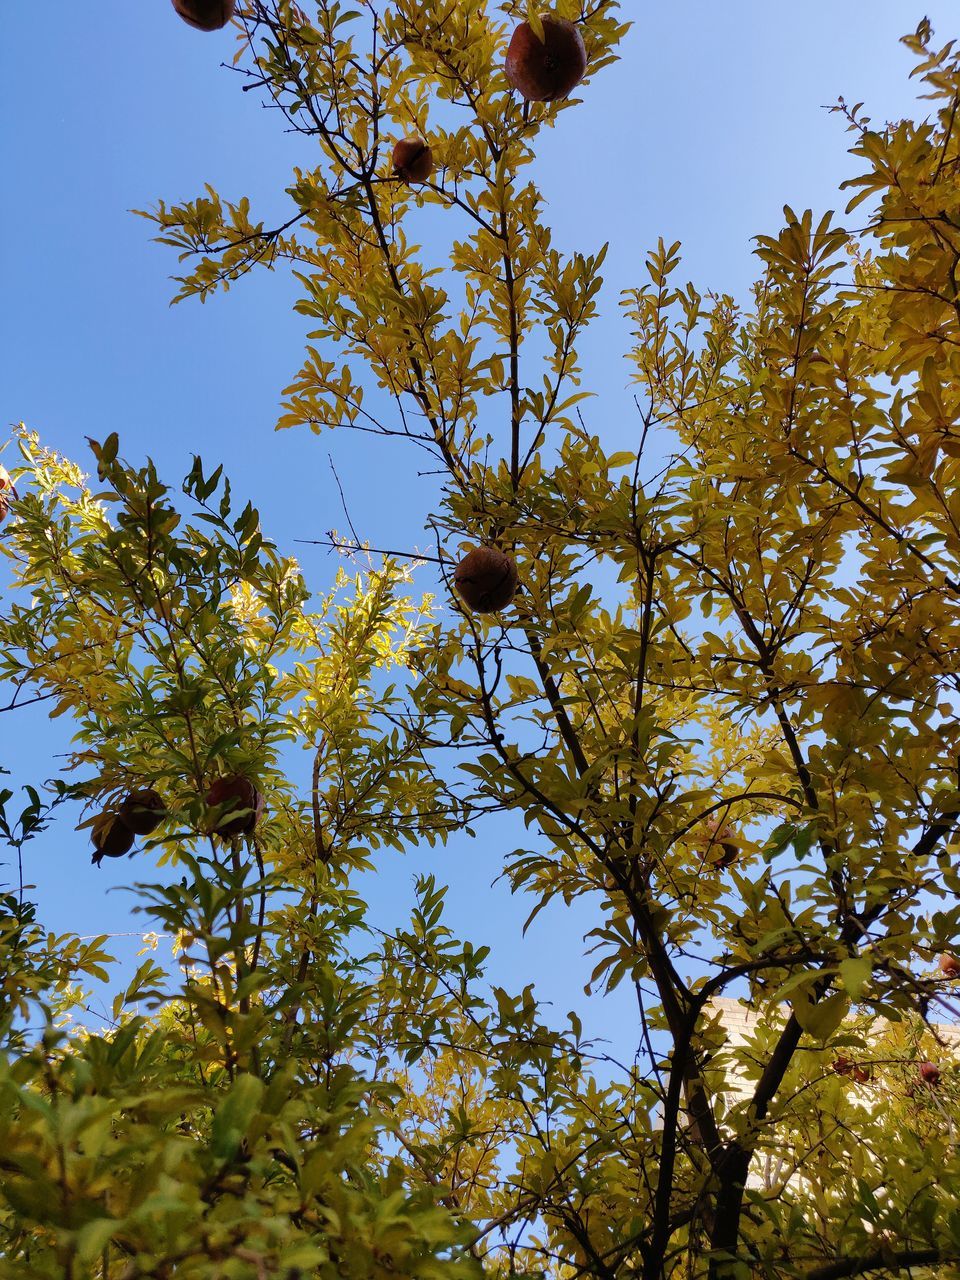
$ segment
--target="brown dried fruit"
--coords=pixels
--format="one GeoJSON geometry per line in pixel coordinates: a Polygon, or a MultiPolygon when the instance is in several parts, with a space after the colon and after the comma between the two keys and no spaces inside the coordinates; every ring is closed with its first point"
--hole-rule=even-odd
{"type": "Polygon", "coordinates": [[[141,789],[129,793],[122,802],[119,811],[119,819],[132,831],[138,835],[150,835],[160,824],[166,815],[166,807],[162,798],[157,792],[151,789],[141,789]]]}
{"type": "Polygon", "coordinates": [[[397,142],[393,150],[392,158],[394,171],[400,179],[407,183],[422,183],[428,180],[434,170],[434,163],[432,150],[428,144],[418,137],[408,137],[397,142]]]}
{"type": "Polygon", "coordinates": [[[832,1065],[832,1070],[837,1074],[843,1076],[850,1075],[854,1068],[854,1064],[843,1055],[838,1055],[832,1065]]]}
{"type": "Polygon", "coordinates": [[[506,607],[513,599],[518,585],[518,573],[516,563],[510,555],[494,547],[474,547],[460,562],[454,572],[454,584],[458,593],[468,607],[474,612],[483,614],[498,611],[506,607]]]}
{"type": "Polygon", "coordinates": [[[249,779],[238,775],[230,775],[217,779],[206,794],[205,802],[208,807],[218,811],[212,830],[215,835],[225,838],[252,834],[262,814],[263,802],[261,794],[249,779]]]}
{"type": "Polygon", "coordinates": [[[233,18],[236,8],[236,0],[172,0],[173,6],[180,17],[191,26],[204,31],[213,31],[223,28],[233,18]]]}
{"type": "Polygon", "coordinates": [[[509,83],[528,101],[551,101],[566,97],[580,83],[587,69],[587,56],[583,39],[576,25],[568,20],[543,16],[544,38],[542,42],[528,22],[521,22],[514,31],[507,52],[505,68],[509,83]]]}

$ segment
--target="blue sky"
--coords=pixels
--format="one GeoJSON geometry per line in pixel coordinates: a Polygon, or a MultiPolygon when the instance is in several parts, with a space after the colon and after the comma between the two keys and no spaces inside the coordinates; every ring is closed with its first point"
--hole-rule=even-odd
{"type": "MultiPolygon", "coordinates": [[[[115,0],[42,6],[22,1],[6,5],[0,57],[0,161],[5,197],[0,203],[2,406],[5,423],[25,419],[49,444],[85,463],[84,437],[120,432],[122,453],[134,462],[149,452],[170,482],[187,472],[192,452],[225,464],[239,497],[255,499],[267,535],[298,556],[317,591],[328,586],[336,565],[323,553],[294,544],[345,524],[326,454],[333,453],[359,534],[380,547],[423,546],[423,520],[431,504],[430,482],[415,479],[420,458],[387,441],[372,452],[368,438],[273,431],[282,389],[299,367],[307,322],[292,313],[293,286],[281,275],[258,274],[211,303],[168,306],[173,253],[149,242],[150,226],[128,211],[194,195],[209,181],[226,199],[249,195],[259,217],[282,215],[290,168],[311,163],[308,144],[280,133],[278,123],[221,63],[233,56],[232,35],[197,33],[178,20],[168,0],[115,0]]],[[[585,384],[601,394],[589,409],[594,430],[631,436],[625,325],[615,309],[618,291],[640,281],[645,253],[659,235],[684,242],[684,274],[699,286],[745,297],[753,274],[749,237],[778,228],[782,206],[843,209],[838,183],[855,173],[841,119],[821,109],[843,95],[880,121],[915,111],[909,56],[897,40],[926,13],[943,42],[960,32],[954,4],[808,0],[802,5],[688,0],[681,4],[623,5],[634,24],[620,63],[587,87],[583,102],[541,137],[536,168],[559,249],[592,251],[609,240],[605,315],[582,346],[585,384]]],[[[497,820],[477,839],[404,860],[387,853],[369,890],[377,919],[388,924],[416,869],[430,869],[450,884],[451,924],[475,941],[494,944],[494,976],[517,989],[532,977],[561,1013],[576,1003],[587,970],[575,941],[591,921],[556,908],[543,914],[522,947],[515,936],[525,907],[488,888],[504,855],[525,838],[508,820],[497,820]]],[[[90,867],[86,837],[62,823],[27,866],[46,925],[87,933],[130,929],[123,900],[103,891],[130,870],[90,867]]],[[[23,781],[50,776],[50,752],[64,749],[62,730],[27,712],[3,717],[4,762],[23,781]]],[[[635,1018],[631,995],[624,990],[584,1019],[627,1051],[635,1018]]],[[[424,591],[437,588],[429,566],[421,572],[424,591]]]]}

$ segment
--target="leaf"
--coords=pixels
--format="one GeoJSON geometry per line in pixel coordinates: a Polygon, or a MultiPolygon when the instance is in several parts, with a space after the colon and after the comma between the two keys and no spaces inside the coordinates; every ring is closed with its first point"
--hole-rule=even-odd
{"type": "Polygon", "coordinates": [[[872,972],[872,961],[867,957],[849,957],[841,961],[838,967],[841,980],[845,989],[853,1001],[857,1001],[860,997],[864,986],[872,972]]]}
{"type": "Polygon", "coordinates": [[[115,1232],[122,1229],[124,1222],[101,1218],[88,1222],[77,1232],[76,1241],[77,1255],[82,1262],[91,1262],[101,1254],[115,1232]]]}
{"type": "Polygon", "coordinates": [[[526,11],[526,19],[531,29],[537,38],[541,43],[545,42],[545,32],[542,17],[539,11],[538,0],[527,0],[526,11]]]}
{"type": "Polygon", "coordinates": [[[223,1159],[229,1159],[235,1156],[255,1117],[264,1092],[263,1080],[249,1074],[242,1074],[237,1077],[229,1092],[217,1107],[213,1120],[211,1136],[211,1148],[214,1154],[223,1159]]]}
{"type": "Polygon", "coordinates": [[[826,1042],[840,1025],[850,1009],[850,999],[846,994],[837,992],[815,1003],[808,999],[796,999],[793,1004],[793,1010],[802,1028],[815,1039],[826,1042]]]}

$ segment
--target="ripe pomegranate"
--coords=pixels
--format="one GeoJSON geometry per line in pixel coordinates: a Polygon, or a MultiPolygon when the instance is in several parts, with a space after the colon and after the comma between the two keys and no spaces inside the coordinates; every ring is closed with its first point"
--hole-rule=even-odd
{"type": "Polygon", "coordinates": [[[933,1063],[929,1061],[925,1061],[919,1064],[918,1073],[923,1083],[933,1087],[939,1084],[941,1076],[939,1068],[933,1063]]]}
{"type": "Polygon", "coordinates": [[[707,822],[705,858],[710,865],[718,869],[725,869],[735,862],[740,850],[734,839],[735,833],[730,824],[721,824],[715,817],[707,822]]]}
{"type": "Polygon", "coordinates": [[[117,813],[105,810],[97,816],[91,829],[91,836],[95,849],[91,861],[98,867],[104,857],[122,857],[130,851],[134,841],[134,832],[122,821],[117,813]]]}
{"type": "Polygon", "coordinates": [[[121,822],[138,835],[150,835],[160,825],[166,814],[166,807],[162,798],[157,792],[151,789],[143,789],[130,792],[121,803],[118,816],[121,822]]]}
{"type": "Polygon", "coordinates": [[[587,56],[584,42],[576,25],[569,20],[545,16],[541,18],[545,37],[542,41],[527,21],[519,24],[514,31],[507,52],[505,70],[510,83],[527,101],[551,101],[564,98],[580,83],[587,69],[587,56]]]}
{"type": "Polygon", "coordinates": [[[0,464],[0,524],[5,519],[8,514],[11,496],[16,496],[16,492],[14,488],[9,474],[4,467],[0,464]]]}
{"type": "Polygon", "coordinates": [[[434,163],[432,150],[428,144],[418,137],[408,137],[397,142],[393,150],[392,158],[394,171],[401,180],[408,184],[415,183],[422,183],[428,180],[434,170],[434,163]]]}
{"type": "Polygon", "coordinates": [[[506,607],[513,599],[518,585],[518,573],[515,561],[511,556],[494,547],[478,547],[472,549],[459,563],[454,572],[454,582],[457,592],[472,611],[478,613],[496,612],[506,607]]]}
{"type": "Polygon", "coordinates": [[[172,0],[173,6],[180,17],[191,26],[204,31],[213,31],[223,28],[235,16],[236,0],[172,0]]]}
{"type": "Polygon", "coordinates": [[[941,971],[947,978],[954,979],[960,977],[960,959],[950,954],[944,953],[939,958],[939,967],[941,971]]]}
{"type": "Polygon", "coordinates": [[[208,807],[217,811],[213,833],[225,839],[252,833],[262,815],[263,803],[261,794],[250,780],[240,775],[229,775],[216,779],[205,796],[205,802],[208,807]]]}

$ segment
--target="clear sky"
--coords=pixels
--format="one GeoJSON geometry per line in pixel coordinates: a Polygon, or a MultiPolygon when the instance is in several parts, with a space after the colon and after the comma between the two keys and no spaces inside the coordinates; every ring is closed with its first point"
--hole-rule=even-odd
{"type": "MultiPolygon", "coordinates": [[[[178,482],[195,452],[226,465],[238,498],[255,500],[267,535],[300,558],[315,589],[327,587],[336,566],[329,557],[293,543],[345,524],[326,455],[333,453],[359,534],[376,546],[420,546],[432,492],[414,477],[420,458],[395,444],[370,446],[368,438],[273,431],[282,388],[299,367],[307,322],[292,313],[293,285],[281,275],[256,274],[211,303],[168,306],[173,252],[149,242],[150,225],[128,211],[195,195],[207,181],[229,200],[246,194],[266,221],[282,214],[290,169],[311,164],[309,143],[281,134],[278,123],[222,64],[234,54],[233,35],[197,33],[178,20],[168,0],[96,0],[92,4],[7,0],[0,49],[0,282],[0,392],[5,423],[25,419],[48,443],[86,464],[84,437],[120,432],[122,453],[134,462],[151,453],[167,481],[178,482]]],[[[591,251],[608,239],[606,313],[583,346],[586,384],[602,394],[589,410],[594,429],[629,440],[625,326],[616,311],[617,292],[640,280],[645,252],[661,235],[684,242],[685,275],[698,285],[744,298],[753,274],[749,237],[777,229],[782,206],[843,209],[838,183],[855,172],[841,118],[822,109],[842,95],[880,121],[916,111],[909,56],[897,40],[927,14],[942,42],[960,34],[960,16],[951,2],[812,0],[790,5],[749,0],[635,4],[627,0],[622,11],[635,22],[619,63],[587,87],[583,102],[540,138],[537,167],[559,248],[591,251]]],[[[369,891],[378,921],[389,924],[417,869],[431,869],[451,886],[451,925],[476,942],[494,944],[494,977],[516,989],[533,977],[562,1014],[580,1000],[587,963],[579,959],[578,935],[595,921],[557,908],[542,914],[522,949],[515,938],[525,910],[502,890],[488,890],[505,854],[524,841],[523,831],[500,819],[473,841],[404,859],[388,852],[369,891]]],[[[123,900],[104,889],[130,878],[130,863],[90,867],[87,837],[64,823],[38,846],[27,868],[46,925],[88,933],[130,929],[123,900]]],[[[4,763],[21,782],[51,776],[50,752],[65,749],[61,729],[33,713],[2,718],[4,763]]],[[[585,1021],[629,1053],[632,996],[623,990],[585,1021]]],[[[421,587],[436,590],[432,571],[423,569],[421,587]]]]}

